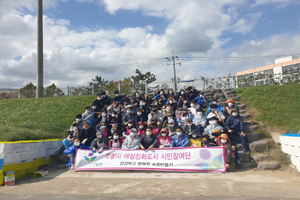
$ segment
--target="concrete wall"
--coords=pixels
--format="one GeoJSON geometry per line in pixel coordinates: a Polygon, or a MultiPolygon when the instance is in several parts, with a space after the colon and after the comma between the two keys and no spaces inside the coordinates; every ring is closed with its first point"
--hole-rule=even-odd
{"type": "Polygon", "coordinates": [[[300,173],[300,135],[296,134],[286,134],[280,136],[280,140],[282,149],[283,152],[288,154],[291,155],[291,162],[294,164],[300,173]]]}

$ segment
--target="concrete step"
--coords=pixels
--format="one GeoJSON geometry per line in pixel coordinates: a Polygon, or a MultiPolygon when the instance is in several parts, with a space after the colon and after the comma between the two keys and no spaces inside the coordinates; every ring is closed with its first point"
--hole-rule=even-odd
{"type": "Polygon", "coordinates": [[[237,168],[240,169],[249,169],[256,168],[257,167],[257,163],[253,161],[249,161],[251,162],[247,162],[241,163],[243,164],[239,167],[237,168]]]}
{"type": "Polygon", "coordinates": [[[249,149],[254,153],[266,151],[268,148],[268,141],[264,140],[258,140],[260,141],[256,141],[249,144],[249,149]]]}
{"type": "Polygon", "coordinates": [[[243,151],[238,151],[240,161],[243,162],[249,162],[251,160],[250,153],[248,152],[244,153],[243,151]]]}
{"type": "Polygon", "coordinates": [[[269,156],[265,154],[258,154],[254,155],[251,155],[251,158],[257,163],[262,161],[266,161],[264,160],[268,159],[269,156]]]}
{"type": "MultiPolygon", "coordinates": [[[[259,139],[259,134],[257,133],[246,133],[248,143],[249,142],[250,143],[256,141],[260,140],[259,139]]],[[[240,143],[241,141],[239,136],[235,136],[235,139],[236,143],[240,143]]]]}
{"type": "Polygon", "coordinates": [[[259,123],[255,121],[244,121],[244,126],[255,125],[259,125],[259,123]]]}
{"type": "Polygon", "coordinates": [[[245,119],[250,118],[250,114],[248,113],[244,113],[239,115],[245,119]]]}
{"type": "Polygon", "coordinates": [[[256,131],[259,127],[259,125],[244,125],[244,129],[245,133],[251,133],[256,131]]]}

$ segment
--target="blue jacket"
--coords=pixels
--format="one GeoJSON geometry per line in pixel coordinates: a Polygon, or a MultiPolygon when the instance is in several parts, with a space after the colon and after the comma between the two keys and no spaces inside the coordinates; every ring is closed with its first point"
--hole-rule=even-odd
{"type": "Polygon", "coordinates": [[[239,115],[238,115],[235,117],[233,117],[232,115],[228,117],[226,121],[226,126],[227,130],[233,130],[237,132],[244,131],[243,117],[242,117],[239,115]]]}
{"type": "MultiPolygon", "coordinates": [[[[223,107],[219,105],[217,105],[217,109],[215,109],[221,112],[223,112],[223,107]]],[[[208,114],[212,111],[211,107],[209,107],[208,110],[208,114]]],[[[211,106],[211,103],[210,104],[211,106]]]]}
{"type": "Polygon", "coordinates": [[[188,147],[189,145],[189,140],[188,136],[187,136],[184,134],[183,133],[180,139],[177,134],[175,135],[174,135],[171,142],[170,147],[188,147]]]}
{"type": "Polygon", "coordinates": [[[137,123],[141,121],[142,122],[146,122],[147,121],[145,116],[144,115],[143,113],[141,116],[137,115],[135,117],[135,125],[139,124],[137,123]]]}
{"type": "MultiPolygon", "coordinates": [[[[66,149],[65,149],[63,153],[66,154],[74,154],[74,158],[76,154],[78,149],[90,149],[90,147],[85,145],[86,144],[82,144],[81,142],[80,146],[76,147],[78,146],[73,145],[66,149]]],[[[71,159],[70,157],[69,163],[66,165],[70,167],[71,165],[71,159]]]]}
{"type": "MultiPolygon", "coordinates": [[[[197,104],[202,105],[200,104],[205,104],[204,98],[203,98],[199,96],[198,96],[194,99],[197,100],[197,104]]],[[[208,101],[207,97],[205,97],[206,101],[208,101]]]]}
{"type": "MultiPolygon", "coordinates": [[[[156,100],[157,102],[161,96],[159,93],[155,98],[156,100]]],[[[164,105],[167,101],[167,95],[163,95],[165,96],[165,99],[163,101],[164,105]]]]}
{"type": "Polygon", "coordinates": [[[120,103],[124,101],[124,99],[122,95],[118,95],[120,96],[116,96],[111,100],[114,101],[118,101],[120,103]]]}

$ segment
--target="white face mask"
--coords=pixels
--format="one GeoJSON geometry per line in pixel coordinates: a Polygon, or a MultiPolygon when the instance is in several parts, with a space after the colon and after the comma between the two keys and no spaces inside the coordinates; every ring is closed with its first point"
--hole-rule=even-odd
{"type": "Polygon", "coordinates": [[[82,120],[80,118],[76,118],[76,122],[80,122],[82,120]]]}
{"type": "Polygon", "coordinates": [[[141,112],[137,112],[137,115],[140,116],[141,116],[142,113],[141,112]]]}
{"type": "Polygon", "coordinates": [[[117,98],[119,95],[120,94],[116,94],[117,98]]]}
{"type": "Polygon", "coordinates": [[[203,95],[200,95],[201,98],[203,98],[203,95]]]}
{"type": "Polygon", "coordinates": [[[90,110],[86,110],[85,113],[89,114],[91,111],[90,110]]]}
{"type": "Polygon", "coordinates": [[[98,97],[97,100],[101,100],[101,97],[98,97]]]}
{"type": "Polygon", "coordinates": [[[106,114],[102,114],[102,117],[106,117],[108,115],[106,114]]]}
{"type": "Polygon", "coordinates": [[[77,142],[73,144],[78,147],[79,145],[80,147],[80,142],[77,142]]]}
{"type": "Polygon", "coordinates": [[[172,117],[168,117],[169,120],[174,118],[172,117]]]}
{"type": "Polygon", "coordinates": [[[128,124],[128,127],[132,127],[134,125],[132,124],[128,124]]]}
{"type": "Polygon", "coordinates": [[[127,113],[130,114],[133,112],[130,110],[128,110],[127,113]]]}
{"type": "Polygon", "coordinates": [[[143,125],[139,125],[139,128],[142,129],[145,127],[143,125]]]}
{"type": "Polygon", "coordinates": [[[134,137],[138,134],[135,132],[131,132],[130,135],[132,137],[134,137]]]}
{"type": "Polygon", "coordinates": [[[216,125],[217,123],[215,120],[213,121],[209,121],[209,124],[212,125],[216,125]]]}
{"type": "Polygon", "coordinates": [[[169,124],[170,127],[174,127],[176,125],[174,124],[169,124]]]}
{"type": "Polygon", "coordinates": [[[227,139],[221,139],[221,143],[226,144],[227,143],[227,139]]]}
{"type": "Polygon", "coordinates": [[[113,114],[110,116],[114,117],[117,115],[113,114]]]}
{"type": "Polygon", "coordinates": [[[202,116],[202,112],[197,112],[198,117],[199,116],[202,116]]]}
{"type": "Polygon", "coordinates": [[[150,132],[146,132],[147,136],[149,136],[153,133],[150,132]]]}
{"type": "Polygon", "coordinates": [[[136,97],[139,97],[140,95],[141,94],[136,94],[136,97]]]}
{"type": "Polygon", "coordinates": [[[78,129],[79,128],[75,127],[74,126],[73,131],[77,131],[78,129]]]}
{"type": "Polygon", "coordinates": [[[181,94],[184,94],[184,92],[181,92],[181,94]]]}
{"type": "Polygon", "coordinates": [[[187,124],[188,126],[192,126],[192,124],[187,124]]]}
{"type": "Polygon", "coordinates": [[[118,136],[114,135],[113,137],[114,139],[118,139],[118,136]]]}
{"type": "Polygon", "coordinates": [[[228,103],[228,106],[232,107],[233,105],[233,103],[228,103]]]}
{"type": "Polygon", "coordinates": [[[102,134],[98,134],[97,137],[98,138],[102,138],[102,134]]]}
{"type": "Polygon", "coordinates": [[[212,102],[212,104],[217,104],[217,102],[212,102]]]}
{"type": "Polygon", "coordinates": [[[98,107],[94,106],[93,105],[92,109],[96,109],[98,107]]]}
{"type": "Polygon", "coordinates": [[[239,114],[237,112],[233,112],[232,114],[233,116],[237,116],[239,114]]]}
{"type": "Polygon", "coordinates": [[[106,125],[101,125],[101,128],[106,128],[106,125]]]}
{"type": "Polygon", "coordinates": [[[184,101],[184,103],[187,103],[187,101],[184,101]]]}
{"type": "Polygon", "coordinates": [[[191,107],[194,107],[196,105],[192,104],[191,103],[191,107]]]}
{"type": "Polygon", "coordinates": [[[167,134],[165,133],[161,133],[161,136],[165,137],[167,134]]]}
{"type": "Polygon", "coordinates": [[[197,137],[197,134],[192,134],[192,137],[195,138],[197,137]]]}
{"type": "Polygon", "coordinates": [[[182,132],[176,132],[177,135],[180,136],[182,135],[182,132]]]}
{"type": "Polygon", "coordinates": [[[174,101],[169,101],[170,104],[174,103],[172,102],[174,101]]]}

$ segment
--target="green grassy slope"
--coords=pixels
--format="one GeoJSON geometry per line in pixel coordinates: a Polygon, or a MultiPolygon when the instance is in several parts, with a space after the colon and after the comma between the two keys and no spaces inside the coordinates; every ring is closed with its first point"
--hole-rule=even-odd
{"type": "Polygon", "coordinates": [[[0,114],[1,112],[0,121],[1,119],[0,128],[0,141],[32,140],[41,139],[62,138],[66,137],[68,129],[73,121],[75,121],[75,115],[83,113],[86,106],[91,106],[96,96],[74,96],[72,97],[59,97],[36,99],[5,100],[0,100],[0,114]]]}
{"type": "Polygon", "coordinates": [[[241,97],[241,101],[243,101],[247,106],[254,107],[259,110],[260,113],[258,117],[258,120],[269,126],[277,127],[286,131],[297,132],[300,130],[300,84],[283,84],[285,85],[264,86],[254,87],[243,89],[236,89],[237,94],[241,97]]]}

